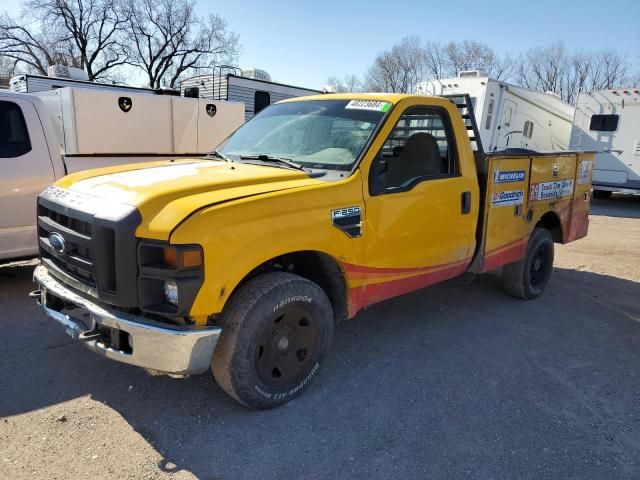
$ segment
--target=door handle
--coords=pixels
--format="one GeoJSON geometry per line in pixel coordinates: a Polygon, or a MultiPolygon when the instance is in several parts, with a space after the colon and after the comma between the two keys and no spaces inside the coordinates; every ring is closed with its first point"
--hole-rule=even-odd
{"type": "Polygon", "coordinates": [[[471,209],[471,191],[467,191],[462,193],[461,198],[461,211],[462,215],[470,213],[471,209]]]}

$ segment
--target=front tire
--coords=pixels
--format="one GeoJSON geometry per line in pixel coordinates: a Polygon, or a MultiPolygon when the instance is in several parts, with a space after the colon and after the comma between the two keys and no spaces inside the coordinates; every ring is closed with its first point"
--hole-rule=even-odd
{"type": "Polygon", "coordinates": [[[212,359],[211,370],[219,385],[230,395],[247,407],[258,409],[272,408],[287,402],[307,389],[317,374],[324,357],[332,341],[334,325],[331,305],[324,291],[316,284],[300,276],[282,272],[274,272],[261,275],[249,281],[233,294],[222,316],[223,330],[212,359]]]}
{"type": "Polygon", "coordinates": [[[548,230],[541,228],[535,228],[529,240],[524,258],[519,261],[506,265],[503,269],[503,288],[512,296],[523,299],[533,299],[541,295],[549,281],[553,269],[554,251],[554,245],[552,237],[548,230]]]}

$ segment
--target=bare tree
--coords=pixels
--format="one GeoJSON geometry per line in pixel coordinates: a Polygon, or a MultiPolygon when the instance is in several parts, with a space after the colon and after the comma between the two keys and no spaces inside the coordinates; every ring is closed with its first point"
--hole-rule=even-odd
{"type": "Polygon", "coordinates": [[[46,75],[48,66],[58,62],[67,64],[73,61],[69,54],[69,44],[56,32],[50,30],[45,34],[40,21],[28,15],[23,15],[21,23],[17,21],[6,13],[0,16],[0,53],[6,61],[11,63],[9,70],[13,73],[17,68],[31,72],[46,75]]]}
{"type": "Polygon", "coordinates": [[[387,51],[383,51],[377,55],[372,66],[368,70],[365,82],[366,88],[372,91],[399,92],[410,92],[414,91],[416,84],[424,78],[426,70],[425,51],[422,47],[418,37],[406,37],[387,51]]]}
{"type": "Polygon", "coordinates": [[[118,0],[29,0],[25,3],[30,10],[37,15],[52,28],[56,29],[62,33],[61,41],[72,44],[71,57],[75,59],[76,66],[85,70],[90,81],[110,77],[116,68],[126,64],[127,58],[126,51],[120,37],[128,18],[120,7],[118,0]]]}
{"type": "Polygon", "coordinates": [[[628,60],[618,52],[607,50],[596,52],[577,52],[571,53],[566,50],[562,43],[558,42],[546,47],[538,47],[530,50],[520,57],[516,72],[516,79],[517,83],[531,89],[554,92],[569,103],[575,103],[579,92],[604,89],[617,88],[633,82],[633,78],[628,60]]]}
{"type": "Polygon", "coordinates": [[[179,79],[185,72],[211,68],[215,63],[234,63],[238,53],[238,36],[228,30],[226,22],[216,14],[204,19],[196,17],[193,0],[129,0],[127,9],[129,30],[128,43],[131,49],[129,64],[143,70],[151,87],[158,88],[162,86],[175,87],[179,79]]]}
{"type": "Polygon", "coordinates": [[[427,41],[423,48],[424,52],[425,72],[427,78],[422,79],[425,80],[443,78],[447,69],[447,56],[445,47],[441,42],[427,41]]]}
{"type": "Polygon", "coordinates": [[[362,91],[362,84],[358,77],[352,74],[348,74],[343,77],[343,79],[334,76],[327,78],[327,85],[331,86],[335,93],[346,93],[357,92],[362,91]]]}

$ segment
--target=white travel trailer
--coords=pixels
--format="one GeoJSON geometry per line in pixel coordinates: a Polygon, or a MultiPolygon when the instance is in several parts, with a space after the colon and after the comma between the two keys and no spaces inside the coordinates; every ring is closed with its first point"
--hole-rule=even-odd
{"type": "Polygon", "coordinates": [[[594,197],[599,198],[611,197],[612,192],[633,193],[640,193],[640,88],[635,87],[579,93],[571,139],[571,148],[579,150],[589,150],[597,152],[593,173],[594,197]]]}
{"type": "Polygon", "coordinates": [[[490,78],[483,71],[465,71],[459,73],[458,77],[435,80],[417,84],[417,94],[441,96],[469,94],[472,103],[483,149],[487,152],[509,148],[521,148],[542,151],[566,150],[569,145],[574,108],[554,94],[533,91],[490,78]]]}
{"type": "Polygon", "coordinates": [[[180,91],[168,89],[153,89],[149,88],[124,85],[95,82],[76,78],[52,76],[60,71],[51,68],[51,76],[29,74],[22,74],[12,77],[9,82],[9,88],[13,91],[20,93],[34,93],[59,89],[67,87],[130,92],[133,94],[138,93],[161,94],[172,95],[178,96],[180,91]]]}
{"type": "Polygon", "coordinates": [[[222,68],[218,67],[212,74],[195,76],[182,81],[180,86],[181,94],[186,97],[204,98],[218,100],[222,100],[245,103],[245,117],[247,121],[264,108],[271,104],[289,98],[323,93],[317,90],[283,84],[271,81],[270,75],[265,71],[256,69],[246,70],[223,66],[222,68]]]}

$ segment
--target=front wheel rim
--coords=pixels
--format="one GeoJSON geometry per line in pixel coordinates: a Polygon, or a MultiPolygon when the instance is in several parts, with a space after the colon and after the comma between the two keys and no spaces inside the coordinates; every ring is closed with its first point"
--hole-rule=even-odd
{"type": "Polygon", "coordinates": [[[312,367],[312,360],[315,356],[319,340],[319,333],[318,322],[306,307],[299,305],[290,305],[271,316],[258,335],[255,352],[255,366],[258,377],[264,384],[274,387],[279,387],[296,383],[302,380],[312,367]]]}

